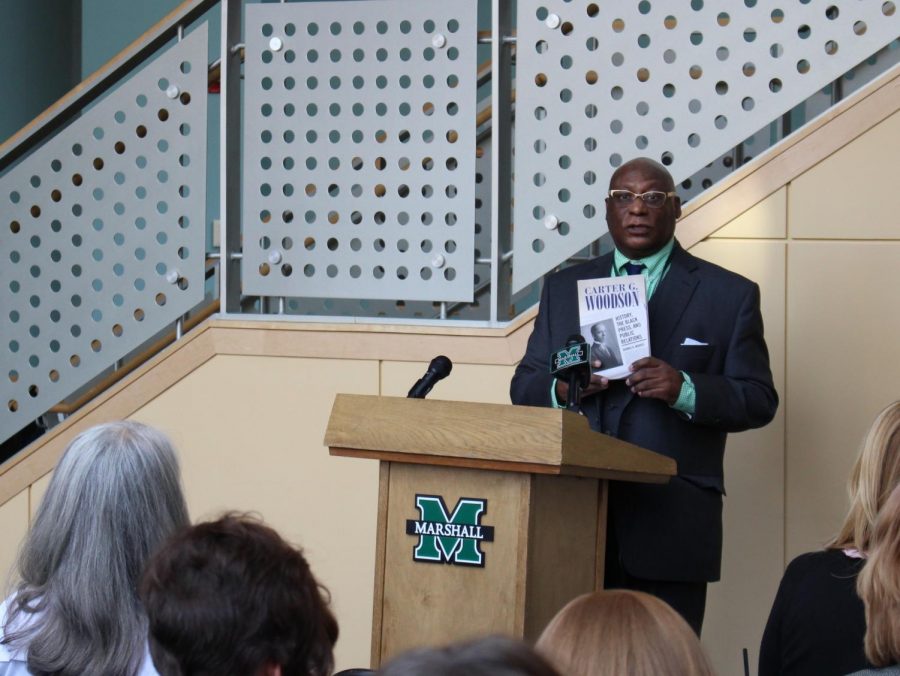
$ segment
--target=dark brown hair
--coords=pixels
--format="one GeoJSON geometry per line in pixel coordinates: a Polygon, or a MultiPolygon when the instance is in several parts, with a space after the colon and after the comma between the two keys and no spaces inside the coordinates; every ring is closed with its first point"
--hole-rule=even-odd
{"type": "Polygon", "coordinates": [[[378,672],[379,676],[558,676],[557,672],[539,655],[531,648],[522,642],[507,637],[494,636],[440,648],[430,648],[414,650],[403,654],[390,662],[378,672]]]}
{"type": "Polygon", "coordinates": [[[326,676],[333,667],[332,649],[338,634],[337,623],[328,607],[327,592],[317,583],[302,553],[285,542],[274,530],[248,515],[227,514],[216,521],[198,524],[175,535],[152,557],[142,579],[141,594],[149,620],[150,650],[156,668],[162,676],[194,676],[224,674],[251,676],[266,664],[280,665],[283,676],[326,676]]]}

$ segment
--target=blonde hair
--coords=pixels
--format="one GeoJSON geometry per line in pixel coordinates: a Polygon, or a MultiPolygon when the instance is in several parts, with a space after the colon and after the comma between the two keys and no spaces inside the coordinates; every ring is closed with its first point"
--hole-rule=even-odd
{"type": "Polygon", "coordinates": [[[873,422],[861,446],[848,483],[850,508],[838,534],[826,547],[835,549],[853,548],[865,553],[869,548],[876,517],[893,489],[900,484],[900,401],[895,401],[880,412],[873,422]]]}
{"type": "Polygon", "coordinates": [[[872,539],[871,553],[857,579],[857,590],[865,605],[866,629],[864,645],[866,656],[871,663],[877,666],[885,666],[900,662],[900,486],[892,492],[877,519],[872,539]]]}
{"type": "Polygon", "coordinates": [[[569,676],[618,676],[622,674],[633,676],[654,676],[660,674],[675,676],[712,676],[714,672],[694,632],[680,615],[664,602],[643,592],[624,590],[609,590],[582,595],[569,603],[553,618],[536,643],[536,649],[553,664],[558,671],[569,676]]]}

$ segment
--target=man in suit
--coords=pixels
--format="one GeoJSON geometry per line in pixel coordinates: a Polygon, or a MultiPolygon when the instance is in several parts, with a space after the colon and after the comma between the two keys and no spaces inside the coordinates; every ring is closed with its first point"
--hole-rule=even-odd
{"type": "Polygon", "coordinates": [[[591,327],[591,332],[593,341],[590,352],[590,358],[592,363],[601,363],[603,369],[611,368],[622,365],[620,359],[614,350],[606,344],[606,329],[603,322],[598,322],[591,327]]]}
{"type": "Polygon", "coordinates": [[[722,535],[723,457],[727,433],[763,426],[772,419],[779,403],[772,380],[759,305],[759,287],[749,280],[684,252],[674,237],[675,223],[682,211],[672,177],[662,165],[642,157],[621,165],[611,177],[606,206],[607,223],[616,251],[550,275],[545,279],[537,318],[524,356],[511,382],[511,400],[517,405],[562,406],[569,394],[566,383],[553,379],[548,370],[549,355],[579,329],[577,280],[643,273],[647,282],[651,356],[634,362],[626,380],[609,380],[594,374],[582,395],[580,408],[594,429],[676,459],[679,473],[666,485],[610,482],[605,586],[643,590],[668,601],[700,634],[705,606],[707,583],[720,578],[722,535]]]}

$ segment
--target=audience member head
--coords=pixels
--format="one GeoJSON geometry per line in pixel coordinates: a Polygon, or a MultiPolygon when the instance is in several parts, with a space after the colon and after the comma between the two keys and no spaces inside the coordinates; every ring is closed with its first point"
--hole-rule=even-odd
{"type": "Polygon", "coordinates": [[[878,414],[868,431],[861,446],[849,480],[850,509],[836,538],[828,545],[832,548],[854,548],[862,552],[868,551],[876,518],[880,510],[895,487],[900,484],[900,401],[895,401],[878,414]]]}
{"type": "Polygon", "coordinates": [[[869,557],[857,579],[857,590],[865,605],[866,629],[864,646],[867,659],[873,664],[880,667],[900,663],[900,486],[897,486],[888,498],[877,518],[873,533],[869,557]]]}
{"type": "Polygon", "coordinates": [[[663,601],[642,592],[623,590],[609,590],[582,595],[569,603],[553,618],[536,643],[537,650],[547,658],[561,674],[569,676],[618,676],[625,673],[634,676],[652,676],[663,674],[678,676],[711,676],[713,671],[696,635],[683,618],[663,601]]]}
{"type": "Polygon", "coordinates": [[[507,637],[494,636],[457,644],[446,647],[412,650],[397,657],[378,671],[379,676],[557,676],[557,672],[539,655],[525,643],[507,637]]]}
{"type": "Polygon", "coordinates": [[[168,439],[161,432],[137,422],[122,421],[95,426],[76,437],[69,445],[58,464],[18,557],[19,584],[10,603],[4,631],[6,644],[27,649],[29,667],[33,672],[68,674],[135,674],[145,656],[147,621],[136,591],[141,572],[151,553],[165,538],[188,523],[176,455],[168,439]]]}
{"type": "Polygon", "coordinates": [[[333,667],[332,649],[338,634],[337,624],[328,607],[327,594],[315,579],[303,554],[284,541],[274,530],[247,515],[228,514],[215,521],[198,524],[173,536],[151,559],[142,579],[141,592],[149,620],[151,656],[161,676],[194,676],[220,674],[235,676],[277,675],[286,676],[326,676],[333,667]]]}

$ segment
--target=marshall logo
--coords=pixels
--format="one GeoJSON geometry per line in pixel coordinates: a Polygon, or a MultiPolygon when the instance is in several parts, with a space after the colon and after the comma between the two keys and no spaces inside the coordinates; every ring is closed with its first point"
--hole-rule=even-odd
{"type": "Polygon", "coordinates": [[[573,365],[584,363],[584,348],[583,344],[579,344],[557,351],[553,356],[553,362],[551,366],[551,371],[555,372],[573,365]]]}
{"type": "Polygon", "coordinates": [[[490,526],[482,526],[480,522],[487,509],[487,499],[461,498],[450,515],[441,496],[416,494],[416,505],[420,516],[419,520],[406,520],[406,534],[418,536],[419,540],[413,551],[413,561],[442,563],[484,567],[485,555],[480,548],[481,541],[493,542],[494,538],[494,528],[490,526]]]}

